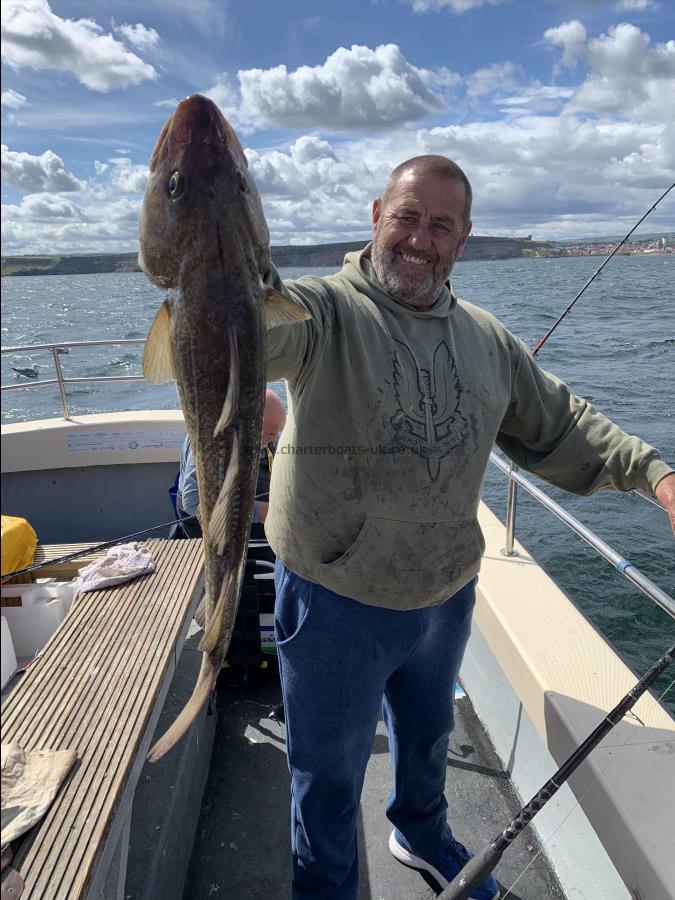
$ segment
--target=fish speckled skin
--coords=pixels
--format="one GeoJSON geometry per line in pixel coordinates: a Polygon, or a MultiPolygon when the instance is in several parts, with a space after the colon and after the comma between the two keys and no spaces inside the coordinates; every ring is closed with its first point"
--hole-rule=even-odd
{"type": "Polygon", "coordinates": [[[149,758],[156,761],[184,734],[212,691],[229,645],[242,583],[256,483],[264,397],[265,332],[263,310],[266,293],[264,281],[270,267],[269,236],[257,191],[248,171],[245,155],[233,130],[213,102],[197,94],[182,101],[162,131],[154,151],[141,214],[139,262],[151,281],[169,291],[149,334],[143,364],[147,379],[155,382],[175,378],[196,461],[205,557],[206,628],[201,647],[205,653],[194,694],[171,728],[152,749],[149,758]]]}

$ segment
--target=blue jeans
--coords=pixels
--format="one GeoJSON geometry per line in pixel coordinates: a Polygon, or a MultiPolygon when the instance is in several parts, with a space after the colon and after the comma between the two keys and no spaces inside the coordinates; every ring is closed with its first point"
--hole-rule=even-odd
{"type": "Polygon", "coordinates": [[[396,778],[387,809],[388,817],[418,854],[444,848],[451,837],[444,794],[449,734],[453,727],[453,689],[470,631],[476,578],[441,605],[408,611],[398,611],[361,604],[299,577],[277,560],[275,625],[287,730],[287,751],[292,793],[293,898],[355,900],[358,880],[356,824],[361,792],[381,706],[389,733],[389,747],[396,778]]]}

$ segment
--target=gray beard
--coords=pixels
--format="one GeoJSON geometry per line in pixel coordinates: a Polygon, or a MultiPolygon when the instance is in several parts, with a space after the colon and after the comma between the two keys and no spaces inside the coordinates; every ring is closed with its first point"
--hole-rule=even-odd
{"type": "Polygon", "coordinates": [[[433,266],[430,271],[405,274],[397,272],[394,268],[391,251],[381,247],[374,241],[371,250],[371,259],[375,273],[381,285],[392,298],[403,304],[416,308],[427,308],[433,305],[438,297],[450,272],[437,272],[437,266],[433,266]]]}

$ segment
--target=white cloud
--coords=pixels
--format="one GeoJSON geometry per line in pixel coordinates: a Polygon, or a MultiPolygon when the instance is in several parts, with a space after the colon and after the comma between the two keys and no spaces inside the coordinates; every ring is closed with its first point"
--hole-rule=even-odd
{"type": "Polygon", "coordinates": [[[180,101],[175,98],[169,98],[164,100],[154,101],[153,106],[160,108],[165,108],[169,109],[174,110],[180,101]]]}
{"type": "Polygon", "coordinates": [[[556,68],[573,68],[585,49],[587,33],[583,24],[577,20],[572,20],[553,28],[547,29],[544,33],[544,37],[552,44],[562,47],[563,54],[559,64],[556,68]]]}
{"type": "Polygon", "coordinates": [[[423,153],[439,153],[455,159],[466,171],[474,186],[474,232],[478,234],[535,234],[542,238],[566,237],[573,228],[577,234],[612,234],[650,205],[669,182],[675,169],[675,128],[635,122],[600,122],[577,116],[528,115],[524,110],[518,118],[397,132],[338,145],[305,136],[285,150],[247,151],[252,173],[261,193],[274,244],[361,239],[368,236],[370,202],[382,189],[392,168],[407,158],[423,153]]]}
{"type": "Polygon", "coordinates": [[[2,205],[2,232],[3,252],[45,254],[81,252],[121,252],[133,250],[136,242],[137,224],[140,200],[132,201],[125,199],[112,203],[77,205],[64,198],[50,195],[32,195],[23,199],[20,205],[2,205]]]}
{"type": "MultiPolygon", "coordinates": [[[[474,232],[478,234],[532,234],[542,238],[614,233],[628,229],[671,180],[675,165],[675,126],[662,123],[602,121],[579,114],[529,115],[524,108],[517,117],[431,128],[401,129],[338,143],[305,133],[284,149],[246,149],[249,165],[260,192],[274,244],[366,239],[370,232],[370,203],[381,192],[393,167],[409,157],[425,153],[440,153],[455,159],[466,171],[474,186],[474,232]]],[[[129,157],[115,156],[97,164],[97,179],[79,198],[35,196],[3,211],[3,237],[6,253],[97,252],[132,251],[136,245],[139,194],[118,195],[117,190],[139,191],[147,170],[130,162],[129,157]]],[[[672,228],[666,203],[650,218],[653,230],[672,228]]]]}
{"type": "Polygon", "coordinates": [[[412,7],[414,12],[419,13],[449,9],[454,14],[459,15],[487,4],[493,5],[505,2],[509,2],[509,0],[406,0],[412,7]]]}
{"type": "Polygon", "coordinates": [[[7,146],[2,144],[2,176],[9,183],[29,194],[47,191],[60,192],[69,192],[83,190],[86,185],[65,169],[63,160],[51,150],[47,150],[39,156],[32,155],[28,153],[11,151],[7,146]]]}
{"type": "MultiPolygon", "coordinates": [[[[429,73],[421,71],[407,61],[396,44],[388,44],[372,49],[366,46],[353,45],[350,49],[340,47],[321,64],[313,67],[303,66],[290,73],[284,64],[267,70],[257,69],[240,70],[238,74],[241,96],[241,116],[280,127],[293,128],[329,128],[334,131],[393,127],[444,110],[445,104],[441,96],[428,87],[429,73]]],[[[219,89],[224,95],[221,101],[226,110],[233,99],[231,87],[225,81],[208,93],[212,96],[219,89]]],[[[449,73],[444,69],[440,77],[447,83],[449,73]]]]}
{"type": "Polygon", "coordinates": [[[122,157],[109,160],[109,163],[114,167],[111,182],[112,190],[117,194],[123,195],[130,194],[143,194],[149,174],[149,170],[147,165],[143,165],[133,164],[130,159],[122,157]]]}
{"type": "Polygon", "coordinates": [[[6,213],[10,221],[19,221],[23,219],[29,220],[34,223],[51,223],[55,220],[75,220],[81,222],[89,221],[83,209],[67,198],[49,193],[38,193],[24,197],[20,207],[12,206],[5,207],[6,213]]]}
{"type": "Polygon", "coordinates": [[[490,94],[516,89],[519,85],[524,75],[522,67],[511,62],[493,64],[475,71],[467,79],[467,94],[472,100],[490,94]]]}
{"type": "Polygon", "coordinates": [[[615,6],[615,9],[620,12],[626,12],[655,11],[660,8],[660,4],[654,0],[618,0],[615,6]]]}
{"type": "Polygon", "coordinates": [[[528,112],[532,113],[558,110],[574,95],[574,88],[552,85],[543,85],[539,81],[535,81],[526,86],[515,87],[512,92],[505,95],[498,95],[493,101],[502,111],[511,115],[518,115],[528,112]]]}
{"type": "Polygon", "coordinates": [[[160,40],[159,35],[155,29],[147,27],[140,23],[132,25],[125,23],[119,26],[113,26],[113,30],[122,35],[127,42],[141,51],[147,51],[157,46],[160,40]]]}
{"type": "Polygon", "coordinates": [[[15,69],[28,68],[68,72],[91,90],[106,92],[114,88],[125,87],[158,77],[156,70],[110,35],[102,33],[103,29],[92,19],[63,19],[53,13],[47,0],[2,0],[2,61],[15,69]]]}
{"type": "Polygon", "coordinates": [[[2,106],[12,109],[18,109],[26,105],[28,99],[23,95],[11,89],[9,89],[1,92],[1,102],[2,106]]]}
{"type": "Polygon", "coordinates": [[[578,107],[600,114],[613,114],[621,116],[634,116],[642,120],[672,122],[675,118],[670,100],[675,94],[675,40],[650,47],[650,36],[633,25],[624,23],[609,29],[608,33],[589,41],[585,52],[591,73],[574,95],[573,101],[578,107]]]}

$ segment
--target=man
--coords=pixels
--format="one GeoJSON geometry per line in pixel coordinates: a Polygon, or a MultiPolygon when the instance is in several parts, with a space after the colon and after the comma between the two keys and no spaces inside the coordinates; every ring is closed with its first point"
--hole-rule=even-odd
{"type": "MultiPolygon", "coordinates": [[[[268,379],[286,378],[293,405],[283,443],[279,446],[272,478],[272,505],[265,529],[277,559],[276,631],[285,706],[288,760],[292,778],[293,897],[350,900],[357,896],[356,820],[362,784],[382,700],[396,780],[386,813],[394,826],[388,845],[397,860],[428,873],[444,888],[469,857],[448,826],[444,794],[449,734],[453,726],[452,690],[469,634],[477,575],[484,546],[476,515],[487,458],[495,442],[520,466],[568,490],[586,494],[602,488],[651,490],[675,520],[675,475],[651,447],[621,431],[556,378],[540,370],[526,348],[490,314],[455,297],[447,278],[471,231],[471,188],[461,168],[443,157],[423,155],[395,168],[382,198],[372,203],[373,241],[363,252],[348,254],[340,274],[274,285],[302,302],[310,312],[309,321],[268,332],[268,379]]],[[[500,891],[491,875],[472,896],[478,900],[492,900],[500,891]]]]}
{"type": "MultiPolygon", "coordinates": [[[[252,522],[254,536],[259,536],[259,529],[255,526],[262,526],[266,518],[269,506],[269,500],[261,497],[268,497],[272,459],[276,441],[286,422],[286,412],[282,402],[275,392],[268,388],[266,392],[261,439],[261,450],[257,488],[256,494],[262,499],[255,499],[252,522]]],[[[202,533],[199,517],[199,499],[196,469],[189,436],[187,436],[182,449],[176,501],[177,512],[182,521],[181,526],[188,537],[201,537],[202,533]]]]}

